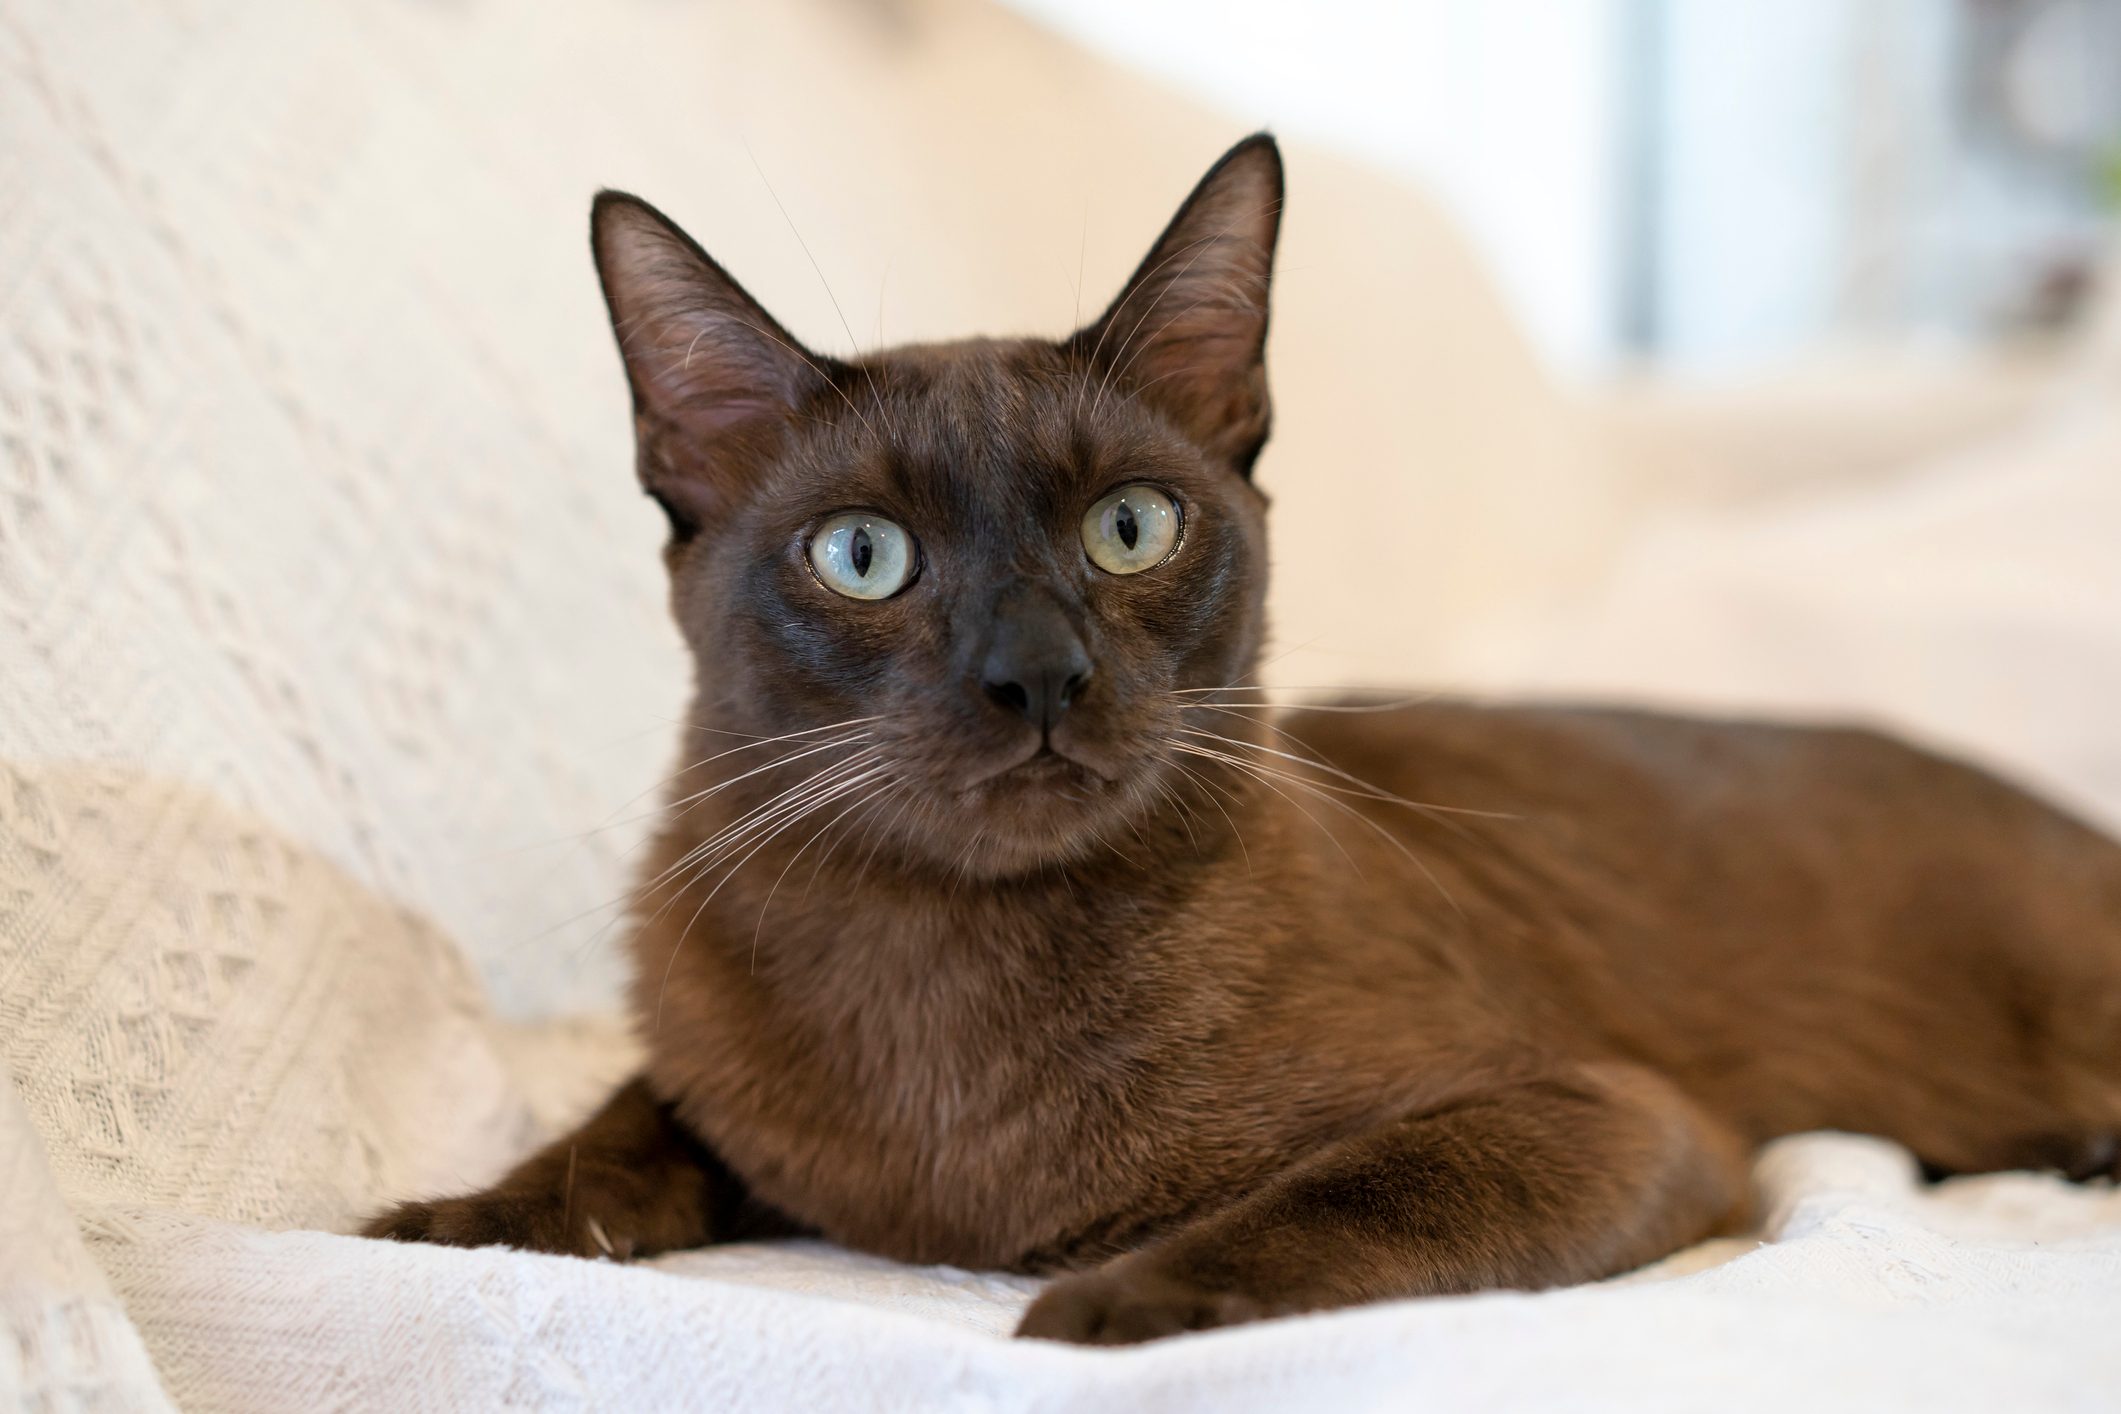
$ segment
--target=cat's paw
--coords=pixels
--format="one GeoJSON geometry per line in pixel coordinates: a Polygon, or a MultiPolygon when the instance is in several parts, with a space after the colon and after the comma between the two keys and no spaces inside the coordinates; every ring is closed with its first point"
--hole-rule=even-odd
{"type": "Polygon", "coordinates": [[[591,1213],[570,1211],[557,1195],[498,1189],[462,1197],[402,1203],[373,1218],[359,1230],[364,1237],[470,1248],[496,1246],[577,1256],[625,1260],[633,1254],[633,1242],[623,1233],[609,1233],[591,1213]]]}
{"type": "Polygon", "coordinates": [[[1146,1268],[1121,1265],[1055,1280],[1030,1306],[1015,1332],[1017,1336],[1087,1345],[1125,1345],[1287,1314],[1291,1308],[1270,1304],[1240,1292],[1215,1290],[1146,1268]]]}

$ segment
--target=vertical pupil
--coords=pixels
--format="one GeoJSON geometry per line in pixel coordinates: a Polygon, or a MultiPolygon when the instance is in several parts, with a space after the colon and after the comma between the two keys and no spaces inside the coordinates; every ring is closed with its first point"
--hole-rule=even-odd
{"type": "Polygon", "coordinates": [[[850,539],[849,556],[850,562],[857,576],[866,577],[869,572],[873,556],[873,548],[870,535],[866,528],[856,527],[850,539]]]}
{"type": "Polygon", "coordinates": [[[1116,509],[1114,527],[1117,534],[1124,546],[1130,550],[1136,547],[1139,537],[1139,526],[1132,508],[1122,501],[1116,509]]]}

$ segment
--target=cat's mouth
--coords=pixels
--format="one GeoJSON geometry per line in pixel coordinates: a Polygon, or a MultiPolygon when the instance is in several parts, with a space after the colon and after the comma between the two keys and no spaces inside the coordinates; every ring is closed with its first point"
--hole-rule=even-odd
{"type": "Polygon", "coordinates": [[[1002,877],[1082,855],[1105,839],[1103,831],[1140,807],[1153,782],[1142,777],[1144,766],[1107,742],[1088,743],[1065,731],[1059,741],[1025,741],[969,767],[943,792],[941,817],[916,844],[938,854],[948,867],[966,871],[973,877],[1002,877]]]}
{"type": "Polygon", "coordinates": [[[1017,757],[979,775],[971,784],[978,786],[1003,784],[1032,786],[1098,782],[1105,783],[1110,779],[1088,761],[1054,746],[1050,741],[1042,741],[1017,757]]]}

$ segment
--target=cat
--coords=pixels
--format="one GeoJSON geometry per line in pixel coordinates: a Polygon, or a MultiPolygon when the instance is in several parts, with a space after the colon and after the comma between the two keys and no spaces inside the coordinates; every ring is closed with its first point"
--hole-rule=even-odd
{"type": "Polygon", "coordinates": [[[1578,1283],[1629,1270],[1750,1221],[1749,1158],[1773,1136],[1825,1127],[1891,1136],[1940,1172],[2026,1167],[2112,1172],[2121,1120],[2121,846],[2000,780],[1868,730],[1694,720],[1624,709],[1354,701],[1276,712],[1252,685],[1264,631],[1267,503],[1251,477],[1271,420],[1263,357],[1284,171],[1264,133],[1235,146],[1202,179],[1107,311],[1066,340],[978,339],[838,359],[807,351],[677,226],[631,195],[596,198],[591,241],[632,396],[640,483],[667,516],[670,603],[698,669],[684,752],[634,904],[632,1004],[648,1061],[599,1112],[480,1194],[398,1205],[365,1231],[401,1239],[627,1258],[749,1236],[807,1232],[906,1261],[1056,1274],[1021,1319],[1020,1335],[1103,1345],[1393,1297],[1578,1283]]]}

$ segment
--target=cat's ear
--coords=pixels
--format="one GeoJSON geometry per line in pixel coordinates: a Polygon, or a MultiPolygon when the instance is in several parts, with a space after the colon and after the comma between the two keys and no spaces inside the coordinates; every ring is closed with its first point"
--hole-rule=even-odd
{"type": "Polygon", "coordinates": [[[1106,314],[1070,339],[1067,349],[1088,361],[1092,377],[1105,379],[1161,412],[1202,449],[1248,476],[1266,437],[1271,414],[1263,358],[1268,321],[1268,290],[1283,198],[1282,163],[1274,139],[1262,132],[1240,143],[1221,158],[1200,181],[1106,314]]]}
{"type": "Polygon", "coordinates": [[[728,512],[744,495],[747,470],[800,404],[823,386],[822,361],[810,354],[683,231],[648,204],[623,192],[603,191],[592,208],[592,249],[633,397],[642,484],[670,517],[674,535],[681,539],[728,512]]]}

